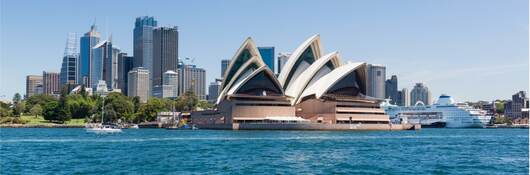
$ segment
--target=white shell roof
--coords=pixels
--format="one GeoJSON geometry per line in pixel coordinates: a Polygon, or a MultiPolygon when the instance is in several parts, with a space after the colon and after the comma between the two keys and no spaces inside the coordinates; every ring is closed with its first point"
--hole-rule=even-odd
{"type": "Polygon", "coordinates": [[[293,105],[299,100],[300,96],[304,90],[308,87],[308,85],[312,79],[318,72],[321,68],[325,66],[327,62],[331,60],[333,64],[336,68],[340,66],[340,55],[336,52],[332,52],[318,59],[299,76],[293,81],[291,87],[290,85],[288,89],[286,89],[285,94],[289,96],[294,97],[291,102],[292,106],[293,105]]]}
{"type": "Polygon", "coordinates": [[[316,82],[305,90],[302,94],[299,99],[301,99],[304,97],[314,94],[317,99],[319,99],[323,95],[332,87],[345,76],[366,64],[367,63],[360,62],[356,62],[358,63],[349,63],[341,66],[335,69],[331,72],[327,74],[322,77],[316,82]]]}
{"type": "Polygon", "coordinates": [[[311,37],[302,43],[291,55],[287,61],[282,69],[280,74],[278,77],[279,82],[280,82],[283,87],[286,87],[285,83],[286,83],[288,77],[290,72],[293,71],[297,71],[293,67],[294,65],[300,57],[302,53],[306,50],[306,48],[310,47],[314,44],[314,51],[315,49],[314,55],[315,59],[319,59],[321,56],[320,36],[321,35],[317,34],[311,37]]]}
{"type": "Polygon", "coordinates": [[[248,67],[253,63],[260,67],[266,66],[266,65],[263,61],[259,52],[253,40],[249,37],[244,42],[238,50],[231,60],[223,77],[225,77],[222,82],[222,89],[219,95],[216,104],[220,103],[225,97],[227,93],[235,82],[248,67]],[[252,57],[243,64],[238,67],[234,67],[235,61],[243,51],[245,48],[248,49],[252,57]],[[230,80],[225,79],[229,73],[232,69],[235,69],[236,71],[233,75],[230,80]]]}

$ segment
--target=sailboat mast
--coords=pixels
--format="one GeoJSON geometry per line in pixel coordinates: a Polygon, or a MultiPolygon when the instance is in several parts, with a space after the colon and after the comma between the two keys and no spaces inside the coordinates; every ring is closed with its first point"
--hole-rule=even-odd
{"type": "Polygon", "coordinates": [[[101,123],[103,126],[104,121],[103,123],[104,109],[104,99],[103,97],[102,108],[102,116],[101,123]]]}

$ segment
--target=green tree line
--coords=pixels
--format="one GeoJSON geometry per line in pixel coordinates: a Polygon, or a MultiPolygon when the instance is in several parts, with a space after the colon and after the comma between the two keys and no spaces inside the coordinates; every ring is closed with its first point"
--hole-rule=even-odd
{"type": "Polygon", "coordinates": [[[4,122],[9,121],[13,123],[17,123],[17,119],[23,114],[29,114],[36,117],[41,116],[46,120],[56,123],[63,123],[71,119],[85,119],[86,122],[101,122],[101,116],[104,111],[104,122],[118,122],[137,123],[155,121],[158,112],[176,110],[174,111],[189,112],[198,109],[208,109],[214,106],[205,101],[200,101],[194,93],[190,91],[175,99],[149,98],[146,103],[140,103],[139,97],[129,97],[117,92],[111,92],[105,97],[94,95],[89,96],[88,93],[82,90],[79,94],[68,94],[66,90],[63,90],[59,98],[43,94],[36,94],[23,100],[18,92],[14,95],[12,103],[0,102],[0,117],[4,122]]]}

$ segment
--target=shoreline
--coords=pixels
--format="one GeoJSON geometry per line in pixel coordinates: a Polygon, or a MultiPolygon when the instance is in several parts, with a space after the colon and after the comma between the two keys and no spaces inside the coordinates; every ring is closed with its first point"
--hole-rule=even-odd
{"type": "Polygon", "coordinates": [[[86,126],[84,125],[76,125],[58,124],[0,124],[0,128],[83,128],[86,126]]]}

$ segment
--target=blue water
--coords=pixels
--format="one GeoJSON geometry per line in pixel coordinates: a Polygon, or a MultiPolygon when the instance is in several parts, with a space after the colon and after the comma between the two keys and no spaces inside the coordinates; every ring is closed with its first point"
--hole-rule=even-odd
{"type": "Polygon", "coordinates": [[[529,169],[528,129],[424,129],[420,131],[335,132],[319,131],[254,131],[174,130],[152,129],[124,130],[124,133],[111,135],[98,135],[87,133],[82,129],[0,129],[0,174],[410,174],[527,174],[529,169]]]}

